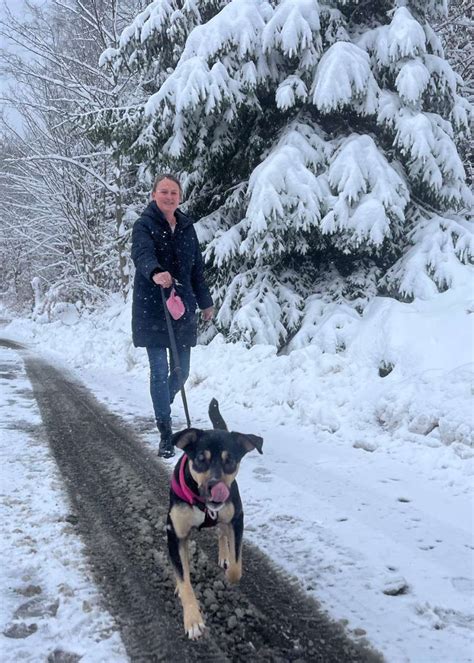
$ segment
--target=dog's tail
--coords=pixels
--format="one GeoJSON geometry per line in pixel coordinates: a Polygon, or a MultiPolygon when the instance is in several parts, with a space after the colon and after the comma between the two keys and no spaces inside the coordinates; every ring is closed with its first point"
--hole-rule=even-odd
{"type": "Polygon", "coordinates": [[[214,398],[210,401],[208,413],[212,424],[214,429],[223,430],[228,430],[227,426],[219,410],[218,401],[214,398]]]}

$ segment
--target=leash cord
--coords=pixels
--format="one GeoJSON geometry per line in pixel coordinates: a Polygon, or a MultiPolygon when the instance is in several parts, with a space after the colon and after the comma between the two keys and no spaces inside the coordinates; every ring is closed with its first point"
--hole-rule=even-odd
{"type": "Polygon", "coordinates": [[[176,343],[176,340],[173,328],[170,314],[167,307],[165,294],[164,293],[164,288],[160,286],[162,300],[170,343],[171,351],[174,361],[174,369],[178,375],[180,390],[188,428],[191,428],[191,423],[184,386],[184,382],[176,343]]]}

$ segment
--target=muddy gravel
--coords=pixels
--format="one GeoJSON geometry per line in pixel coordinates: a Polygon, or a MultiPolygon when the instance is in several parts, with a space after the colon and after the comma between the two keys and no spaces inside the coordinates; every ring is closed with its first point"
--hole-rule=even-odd
{"type": "Polygon", "coordinates": [[[302,592],[296,582],[284,575],[255,547],[244,543],[244,575],[239,587],[230,587],[216,562],[217,550],[214,530],[197,533],[191,545],[193,586],[202,607],[208,629],[205,637],[196,642],[189,641],[183,632],[181,607],[174,593],[174,583],[167,557],[165,525],[169,490],[169,471],[153,453],[146,449],[133,429],[103,406],[75,379],[11,342],[0,341],[2,345],[16,349],[22,354],[47,433],[50,446],[64,480],[70,498],[72,512],[67,518],[84,540],[93,575],[104,599],[104,604],[114,618],[131,661],[158,662],[229,661],[346,663],[382,661],[382,657],[359,642],[352,642],[337,623],[331,622],[315,603],[302,592]]]}

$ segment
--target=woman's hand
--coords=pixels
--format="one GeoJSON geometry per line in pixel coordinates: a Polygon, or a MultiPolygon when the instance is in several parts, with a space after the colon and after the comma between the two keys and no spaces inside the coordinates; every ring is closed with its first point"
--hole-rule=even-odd
{"type": "Polygon", "coordinates": [[[206,322],[210,321],[213,317],[214,313],[214,307],[212,306],[202,310],[201,313],[203,321],[206,322]]]}
{"type": "Polygon", "coordinates": [[[172,276],[169,272],[165,271],[166,272],[158,272],[153,275],[152,279],[155,284],[165,288],[168,288],[172,286],[173,282],[172,276]]]}

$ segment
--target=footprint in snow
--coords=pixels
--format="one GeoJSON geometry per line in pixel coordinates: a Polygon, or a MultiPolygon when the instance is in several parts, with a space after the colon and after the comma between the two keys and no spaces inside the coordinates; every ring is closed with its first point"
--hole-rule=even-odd
{"type": "Polygon", "coordinates": [[[150,417],[134,416],[134,428],[137,433],[148,433],[156,430],[156,426],[153,421],[150,417]]]}
{"type": "Polygon", "coordinates": [[[414,604],[415,612],[426,620],[434,629],[439,630],[446,628],[448,626],[454,626],[460,628],[465,628],[471,631],[474,625],[474,615],[465,613],[452,609],[448,609],[437,606],[432,606],[427,602],[423,604],[414,604]]]}
{"type": "Polygon", "coordinates": [[[49,654],[47,658],[47,663],[75,663],[79,661],[82,657],[81,655],[69,652],[68,652],[59,648],[49,654]]]}
{"type": "Polygon", "coordinates": [[[28,624],[21,622],[18,622],[7,625],[2,634],[6,637],[14,639],[23,639],[28,637],[35,633],[38,629],[38,625],[34,623],[28,624]]]}
{"type": "Polygon", "coordinates": [[[276,514],[278,515],[274,516],[273,520],[279,524],[283,524],[285,525],[289,523],[298,523],[303,521],[298,517],[291,514],[276,514]]]}
{"type": "Polygon", "coordinates": [[[474,595],[474,578],[456,577],[451,579],[452,584],[457,591],[471,595],[474,595]]]}
{"type": "Polygon", "coordinates": [[[262,466],[260,466],[253,469],[253,472],[258,480],[264,482],[270,482],[273,480],[271,475],[271,471],[266,468],[262,466]]]}
{"type": "Polygon", "coordinates": [[[434,611],[439,617],[445,625],[452,625],[457,627],[469,629],[471,632],[474,626],[474,615],[461,612],[461,611],[439,607],[435,607],[434,611]]]}
{"type": "Polygon", "coordinates": [[[55,618],[59,605],[59,598],[53,601],[47,598],[43,598],[38,596],[20,605],[15,612],[13,616],[13,619],[51,616],[55,618]]]}

